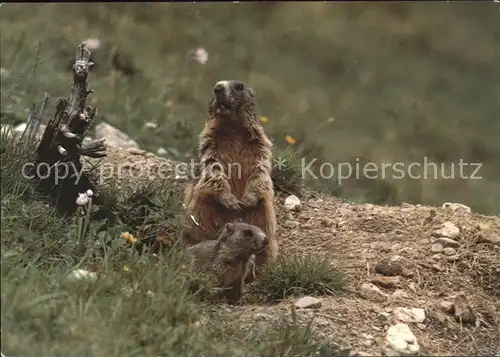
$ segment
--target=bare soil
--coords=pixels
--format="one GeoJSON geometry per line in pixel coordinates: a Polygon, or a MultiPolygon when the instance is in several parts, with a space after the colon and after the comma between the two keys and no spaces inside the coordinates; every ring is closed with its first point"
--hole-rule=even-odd
{"type": "MultiPolygon", "coordinates": [[[[442,208],[406,204],[396,207],[348,203],[336,198],[307,191],[301,199],[302,205],[298,211],[287,211],[283,204],[284,196],[277,195],[276,202],[279,227],[278,234],[281,255],[312,255],[319,258],[326,258],[346,272],[348,282],[348,293],[332,297],[321,297],[322,307],[315,309],[298,309],[298,320],[306,322],[315,315],[313,328],[322,335],[330,338],[344,346],[368,355],[381,355],[385,348],[386,331],[395,321],[393,312],[396,307],[425,308],[426,318],[422,323],[407,323],[420,343],[420,355],[500,355],[500,246],[483,240],[484,228],[488,227],[490,235],[500,235],[500,216],[487,216],[442,208]],[[434,253],[431,248],[435,233],[446,222],[450,222],[460,229],[454,254],[434,253]],[[453,301],[459,295],[467,301],[464,309],[470,313],[468,319],[463,311],[447,312],[443,306],[446,301],[453,301]],[[374,278],[382,297],[362,295],[361,286],[365,283],[371,283],[374,278]],[[394,273],[383,272],[394,277],[383,277],[381,264],[387,266],[390,262],[399,266],[394,273]]],[[[149,183],[172,184],[175,174],[163,175],[163,180],[156,174],[153,179],[139,175],[139,170],[152,172],[168,165],[168,161],[140,150],[112,149],[103,162],[106,168],[128,167],[133,171],[123,170],[118,179],[123,188],[149,183]]],[[[221,313],[227,313],[227,323],[252,329],[290,319],[294,298],[274,305],[256,303],[249,292],[241,306],[221,307],[221,313]]],[[[176,187],[182,189],[183,181],[177,180],[176,187]]]]}

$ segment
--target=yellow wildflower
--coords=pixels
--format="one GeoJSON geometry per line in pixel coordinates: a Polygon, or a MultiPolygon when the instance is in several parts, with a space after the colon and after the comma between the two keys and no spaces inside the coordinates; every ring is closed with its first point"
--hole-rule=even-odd
{"type": "Polygon", "coordinates": [[[120,237],[129,243],[133,244],[137,242],[137,238],[133,236],[133,235],[128,232],[123,232],[120,237]]]}
{"type": "Polygon", "coordinates": [[[296,142],[296,141],[292,136],[288,135],[286,135],[285,138],[286,142],[291,145],[295,144],[296,142]]]}
{"type": "Polygon", "coordinates": [[[270,119],[266,116],[260,116],[259,118],[262,123],[267,123],[269,120],[270,119]]]}
{"type": "Polygon", "coordinates": [[[126,265],[123,266],[123,271],[128,272],[130,272],[130,268],[126,265]]]}

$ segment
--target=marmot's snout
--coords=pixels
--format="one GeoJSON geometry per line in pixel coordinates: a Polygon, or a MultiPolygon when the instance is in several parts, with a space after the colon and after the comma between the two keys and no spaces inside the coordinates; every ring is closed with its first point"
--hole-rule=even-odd
{"type": "Polygon", "coordinates": [[[217,96],[220,96],[225,94],[225,89],[224,84],[223,84],[220,82],[216,84],[213,90],[214,90],[214,94],[217,96]]]}
{"type": "Polygon", "coordinates": [[[221,81],[217,82],[213,89],[213,90],[215,97],[218,101],[222,101],[227,100],[227,99],[230,94],[230,86],[228,81],[221,81]]]}

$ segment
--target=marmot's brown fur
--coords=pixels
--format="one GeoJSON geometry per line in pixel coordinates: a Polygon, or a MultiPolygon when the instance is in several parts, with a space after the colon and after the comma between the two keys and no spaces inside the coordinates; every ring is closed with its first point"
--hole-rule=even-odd
{"type": "Polygon", "coordinates": [[[276,218],[274,206],[274,191],[271,177],[272,161],[272,144],[265,133],[256,113],[255,92],[239,81],[219,81],[213,89],[214,94],[209,106],[204,129],[200,135],[198,151],[201,169],[200,177],[186,187],[184,203],[186,207],[183,238],[191,244],[216,238],[218,230],[226,223],[239,218],[244,222],[262,228],[269,240],[267,249],[255,257],[256,271],[266,262],[273,261],[277,258],[278,248],[275,236],[276,232],[276,218]]]}
{"type": "Polygon", "coordinates": [[[192,246],[187,249],[188,256],[192,263],[191,267],[192,271],[206,274],[221,288],[221,292],[231,304],[237,303],[240,299],[243,291],[245,278],[250,274],[250,260],[252,256],[260,253],[265,250],[268,243],[267,237],[261,229],[255,226],[240,222],[234,222],[225,224],[217,240],[207,240],[192,246]]]}

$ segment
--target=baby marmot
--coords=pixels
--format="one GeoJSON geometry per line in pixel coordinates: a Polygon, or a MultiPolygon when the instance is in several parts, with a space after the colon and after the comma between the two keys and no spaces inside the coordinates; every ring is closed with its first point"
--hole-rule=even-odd
{"type": "Polygon", "coordinates": [[[207,273],[213,280],[226,298],[229,303],[233,304],[239,301],[241,297],[245,279],[247,274],[251,274],[251,260],[253,255],[257,255],[267,248],[268,238],[264,232],[259,227],[241,222],[231,222],[225,224],[219,235],[217,240],[207,240],[192,246],[187,249],[188,255],[191,260],[191,266],[192,271],[200,273],[207,273]]]}

